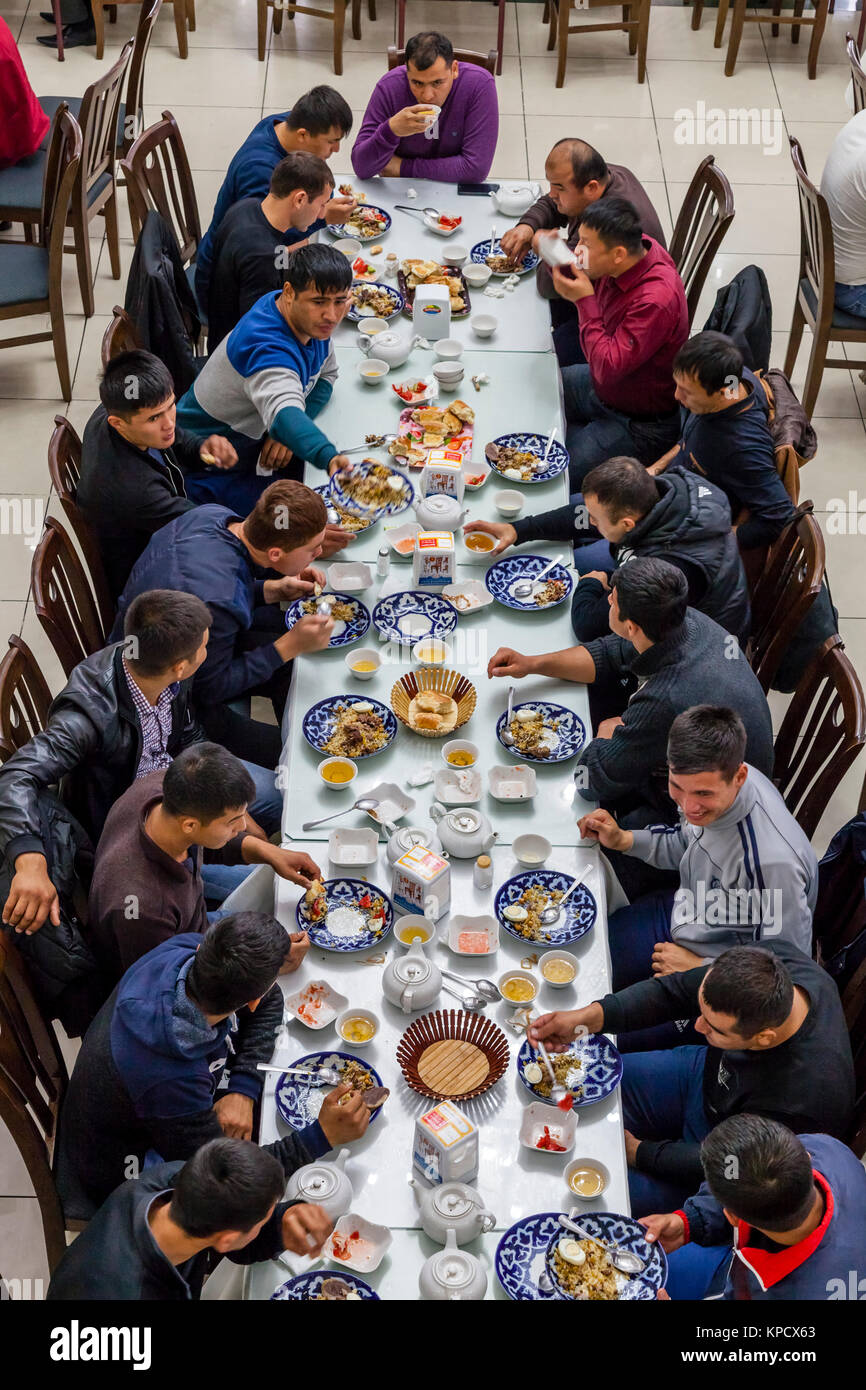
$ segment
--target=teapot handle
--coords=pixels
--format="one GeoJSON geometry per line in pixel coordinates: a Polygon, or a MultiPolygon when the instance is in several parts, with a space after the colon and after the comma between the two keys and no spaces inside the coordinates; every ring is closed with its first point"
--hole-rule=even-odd
{"type": "Polygon", "coordinates": [[[369,355],[374,340],[372,335],[365,333],[359,333],[357,340],[360,349],[364,355],[369,355]]]}
{"type": "Polygon", "coordinates": [[[434,801],[431,805],[429,812],[430,817],[437,825],[446,813],[446,808],[440,803],[434,801]]]}
{"type": "Polygon", "coordinates": [[[415,995],[415,990],[410,986],[405,989],[401,997],[401,1008],[404,1013],[409,1014],[412,1012],[412,1005],[415,995]]]}
{"type": "Polygon", "coordinates": [[[494,1229],[496,1221],[495,1215],[491,1211],[484,1210],[480,1212],[481,1220],[481,1229],[482,1233],[486,1233],[494,1229]]]}

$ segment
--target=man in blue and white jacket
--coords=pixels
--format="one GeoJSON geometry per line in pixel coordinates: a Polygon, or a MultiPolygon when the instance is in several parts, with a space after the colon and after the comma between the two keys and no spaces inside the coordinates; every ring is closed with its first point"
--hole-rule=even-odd
{"type": "Polygon", "coordinates": [[[825,1134],[796,1135],[775,1120],[746,1113],[725,1118],[703,1141],[700,1154],[707,1181],[678,1211],[641,1218],[651,1240],[659,1240],[669,1257],[667,1296],[674,1300],[714,1298],[735,1301],[787,1301],[859,1299],[866,1274],[866,1170],[846,1144],[825,1134]]]}
{"type": "Polygon", "coordinates": [[[238,453],[238,464],[229,470],[217,463],[186,474],[186,493],[195,503],[218,502],[242,513],[249,511],[272,478],[273,469],[288,470],[288,476],[302,480],[304,461],[331,474],[351,465],[314,421],[331,398],[338,371],[330,337],[350,307],[352,274],[348,259],[332,247],[314,245],[301,248],[287,257],[284,288],[280,294],[268,293],[258,300],[208,358],[201,372],[178,404],[178,423],[203,439],[216,433],[229,439],[238,453]]]}

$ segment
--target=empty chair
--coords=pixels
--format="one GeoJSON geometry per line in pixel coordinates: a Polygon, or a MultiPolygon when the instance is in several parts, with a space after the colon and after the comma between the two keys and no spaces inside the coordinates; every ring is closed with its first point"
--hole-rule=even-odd
{"type": "Polygon", "coordinates": [[[715,164],[715,156],[707,155],[698,167],[687,191],[677,218],[669,250],[682,280],[686,293],[690,325],[693,320],[703,287],[715,256],[734,217],[735,210],[732,189],[726,176],[715,164]]]}
{"type": "MultiPolygon", "coordinates": [[[[174,7],[174,16],[179,54],[182,59],[186,59],[188,55],[187,27],[194,32],[196,27],[196,21],[194,0],[168,0],[174,7]]],[[[116,19],[116,5],[138,3],[140,0],[91,0],[96,34],[96,59],[102,58],[104,51],[104,10],[108,7],[112,21],[116,19]]]]}
{"type": "Polygon", "coordinates": [[[821,591],[825,566],[825,548],[821,530],[811,513],[813,504],[808,501],[798,507],[798,513],[769,551],[765,568],[752,593],[752,633],[747,648],[747,657],[764,691],[768,691],[795,632],[821,591]]]}
{"type": "Polygon", "coordinates": [[[836,634],[826,640],[802,678],[792,698],[775,741],[774,780],[787,805],[807,836],[812,837],[833,793],[866,741],[866,703],[856,671],[844,651],[841,638],[836,634]]]}
{"type": "Polygon", "coordinates": [[[639,84],[645,82],[646,56],[651,0],[634,0],[621,6],[622,19],[589,24],[569,25],[570,11],[576,7],[582,11],[602,8],[621,9],[609,0],[584,0],[575,7],[575,0],[550,0],[548,50],[558,46],[557,89],[564,85],[568,51],[568,35],[573,34],[612,31],[624,31],[628,36],[629,53],[637,56],[637,75],[639,84]]]}
{"type": "MultiPolygon", "coordinates": [[[[469,50],[460,50],[454,48],[454,58],[460,63],[468,63],[486,68],[492,75],[496,76],[497,66],[497,51],[492,49],[485,54],[469,50]]],[[[400,65],[405,63],[405,48],[394,45],[389,45],[387,51],[387,62],[389,71],[400,65]]]]}
{"type": "Polygon", "coordinates": [[[864,6],[857,41],[854,40],[850,33],[846,35],[846,48],[851,72],[853,95],[854,114],[858,113],[866,107],[866,72],[862,65],[860,54],[860,47],[863,40],[864,24],[866,24],[866,6],[864,6]]]}
{"type": "Polygon", "coordinates": [[[866,326],[863,319],[835,308],[835,255],[831,221],[827,201],[808,177],[801,147],[797,139],[790,137],[791,154],[798,186],[801,234],[801,246],[798,285],[784,368],[787,377],[792,377],[805,325],[812,330],[812,343],[803,392],[803,405],[808,417],[813,414],[825,366],[849,370],[866,369],[866,360],[842,356],[832,359],[826,354],[830,342],[845,342],[866,345],[866,326]]]}
{"type": "Polygon", "coordinates": [[[195,190],[185,147],[177,122],[171,112],[163,111],[161,119],[140,134],[120,163],[126,180],[133,234],[136,241],[148,211],[154,210],[160,214],[174,235],[184,266],[189,266],[195,257],[202,236],[195,190]]]}
{"type": "Polygon", "coordinates": [[[31,571],[32,588],[36,613],[68,677],[81,660],[104,647],[108,639],[108,630],[102,619],[86,569],[62,524],[55,517],[47,517],[44,535],[35,551],[31,571]]]}
{"type": "MultiPolygon", "coordinates": [[[[268,9],[273,10],[273,30],[275,34],[281,33],[283,13],[291,20],[299,13],[326,19],[333,24],[333,62],[335,75],[343,75],[343,43],[346,14],[351,3],[352,35],[354,39],[361,39],[361,0],[332,0],[333,9],[318,8],[304,4],[295,4],[288,0],[257,0],[258,58],[264,62],[267,44],[268,9]]],[[[368,10],[371,21],[376,19],[375,0],[368,0],[368,10]]]]}
{"type": "Polygon", "coordinates": [[[74,429],[65,416],[57,415],[55,419],[55,428],[49,441],[48,464],[51,481],[75,534],[85,559],[103,627],[107,633],[112,627],[115,611],[97,542],[92,530],[76,502],[81,470],[82,443],[74,429]]]}
{"type": "MultiPolygon", "coordinates": [[[[794,0],[793,13],[789,15],[781,15],[781,0],[773,0],[772,10],[752,14],[746,12],[748,0],[733,0],[731,27],[725,66],[725,76],[733,76],[744,24],[748,23],[771,24],[773,34],[778,35],[780,25],[792,26],[791,38],[793,43],[798,43],[801,27],[811,28],[812,34],[807,61],[808,78],[816,78],[818,53],[827,18],[829,0],[813,0],[815,15],[803,16],[805,0],[794,0]]],[[[730,0],[719,0],[714,46],[721,46],[730,0]]]]}
{"type": "Polygon", "coordinates": [[[15,752],[45,727],[52,698],[48,685],[27,644],[19,636],[13,635],[9,639],[9,649],[0,664],[0,762],[5,762],[15,752]]]}
{"type": "MultiPolygon", "coordinates": [[[[495,68],[490,70],[496,74],[501,74],[502,70],[504,38],[505,12],[505,0],[492,0],[498,9],[497,40],[495,54],[495,68]]],[[[402,49],[405,43],[406,13],[406,0],[397,0],[397,48],[402,49]]],[[[458,54],[455,51],[455,57],[460,61],[458,54]]]]}
{"type": "Polygon", "coordinates": [[[119,306],[114,306],[112,318],[104,333],[101,346],[101,364],[104,371],[110,359],[122,352],[140,349],[142,345],[138,331],[130,316],[119,306]]]}

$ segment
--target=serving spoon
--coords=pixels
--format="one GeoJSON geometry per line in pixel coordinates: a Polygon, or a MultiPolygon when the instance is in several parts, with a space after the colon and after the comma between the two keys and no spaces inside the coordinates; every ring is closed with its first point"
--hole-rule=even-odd
{"type": "Polygon", "coordinates": [[[483,1010],[490,1001],[486,997],[479,993],[473,991],[463,992],[453,989],[444,983],[441,987],[443,991],[461,1002],[467,1008],[474,1010],[483,1010]]]}
{"type": "Polygon", "coordinates": [[[464,986],[472,986],[478,994],[490,1002],[499,1002],[502,997],[497,987],[492,981],[484,979],[476,979],[468,980],[444,969],[440,969],[442,975],[464,986]]]}
{"type": "Polygon", "coordinates": [[[419,207],[398,204],[394,206],[394,210],[400,210],[423,217],[426,215],[434,216],[438,220],[441,215],[439,210],[431,207],[419,207]]]}
{"type": "Polygon", "coordinates": [[[302,825],[302,831],[306,832],[324,823],[347,813],[347,811],[356,810],[370,811],[378,807],[380,803],[378,799],[370,797],[361,797],[352,806],[315,821],[307,822],[302,825]]]}
{"type": "Polygon", "coordinates": [[[557,921],[561,914],[566,901],[575,890],[584,880],[590,871],[589,866],[578,874],[557,904],[550,905],[540,913],[540,922],[545,925],[550,925],[557,921]]]}
{"type": "Polygon", "coordinates": [[[511,731],[512,714],[514,694],[514,686],[510,685],[508,692],[508,703],[505,723],[500,734],[501,741],[509,748],[515,744],[515,739],[511,731]]]}
{"type": "Polygon", "coordinates": [[[649,1262],[643,1260],[634,1252],[625,1250],[617,1244],[610,1244],[596,1237],[571,1218],[561,1214],[558,1219],[561,1226],[582,1239],[588,1239],[599,1245],[608,1255],[614,1267],[625,1274],[634,1275],[641,1273],[646,1269],[649,1262]]]}
{"type": "Polygon", "coordinates": [[[567,1089],[562,1083],[557,1080],[550,1057],[543,1043],[540,1039],[536,1046],[543,1060],[549,1074],[551,1081],[552,1088],[551,1093],[551,1100],[558,1105],[561,1100],[563,1100],[567,1093],[567,1089]]]}
{"type": "Polygon", "coordinates": [[[364,442],[363,444],[341,449],[340,454],[346,456],[372,449],[384,447],[389,444],[398,437],[395,433],[387,433],[375,436],[375,442],[364,442]]]}
{"type": "Polygon", "coordinates": [[[512,595],[519,599],[529,598],[532,594],[536,584],[552,569],[562,560],[562,552],[551,561],[536,575],[531,578],[519,579],[512,588],[512,595]]]}

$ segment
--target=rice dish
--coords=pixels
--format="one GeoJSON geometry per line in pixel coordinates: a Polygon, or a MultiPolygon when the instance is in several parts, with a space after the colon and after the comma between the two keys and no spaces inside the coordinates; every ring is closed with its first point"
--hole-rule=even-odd
{"type": "Polygon", "coordinates": [[[386,506],[405,493],[409,484],[389,467],[374,460],[364,460],[359,468],[340,479],[340,490],[356,505],[372,509],[378,509],[386,506]],[[399,488],[392,485],[395,479],[400,483],[399,488]]]}
{"type": "Polygon", "coordinates": [[[537,712],[532,719],[522,720],[516,716],[511,719],[510,731],[514,739],[514,746],[522,753],[540,759],[548,758],[557,740],[551,737],[558,729],[559,719],[547,721],[541,713],[537,712]]]}
{"type": "Polygon", "coordinates": [[[336,718],[330,735],[322,750],[332,755],[355,756],[364,756],[378,751],[387,744],[387,736],[382,717],[373,711],[358,711],[355,707],[342,705],[336,707],[336,718]]]}
{"type": "MultiPolygon", "coordinates": [[[[551,1055],[552,1068],[557,1082],[565,1087],[576,1099],[583,1095],[583,1087],[579,1080],[583,1073],[583,1064],[579,1058],[569,1053],[551,1055]]],[[[552,1083],[549,1072],[544,1067],[541,1080],[533,1084],[533,1088],[542,1098],[550,1099],[552,1090],[552,1083]]]]}
{"type": "Polygon", "coordinates": [[[623,1285],[627,1281],[614,1269],[607,1251],[593,1240],[582,1239],[571,1243],[579,1246],[585,1255],[584,1264],[576,1265],[566,1260],[557,1248],[553,1254],[553,1265],[559,1284],[568,1297],[580,1301],[613,1301],[618,1299],[623,1285]]]}
{"type": "Polygon", "coordinates": [[[538,606],[543,606],[561,601],[567,590],[567,582],[560,580],[549,580],[543,585],[542,589],[533,595],[533,601],[538,606]]]}
{"type": "Polygon", "coordinates": [[[564,893],[559,890],[550,891],[540,886],[534,886],[524,890],[516,904],[522,907],[527,914],[525,920],[511,923],[513,929],[528,940],[538,940],[544,930],[540,915],[545,908],[557,905],[564,893]]]}
{"type": "MultiPolygon", "coordinates": [[[[339,600],[329,605],[330,615],[335,621],[349,622],[355,619],[357,612],[357,607],[356,603],[339,600]]],[[[315,614],[319,608],[316,599],[311,599],[302,604],[302,614],[315,614]]]]}

